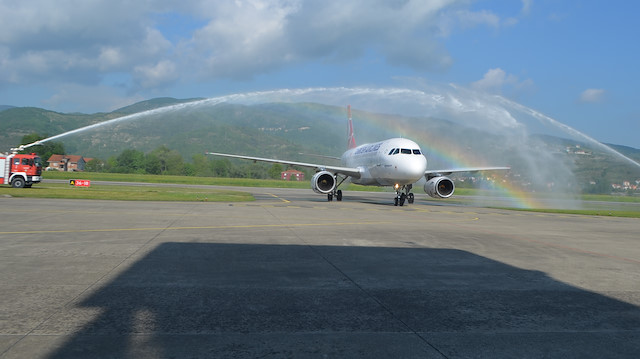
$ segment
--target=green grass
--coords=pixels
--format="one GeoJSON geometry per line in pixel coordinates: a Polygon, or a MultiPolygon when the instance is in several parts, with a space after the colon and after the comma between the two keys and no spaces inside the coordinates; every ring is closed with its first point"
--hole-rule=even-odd
{"type": "Polygon", "coordinates": [[[135,186],[91,185],[91,187],[76,187],[65,184],[58,184],[42,183],[29,188],[16,189],[6,186],[0,186],[0,196],[40,198],[77,199],[112,200],[145,201],[181,201],[226,202],[251,201],[255,200],[251,193],[223,190],[152,186],[135,186]]]}
{"type": "Polygon", "coordinates": [[[615,195],[582,195],[581,198],[586,201],[604,201],[615,202],[636,203],[640,203],[640,197],[636,196],[615,195]]]}
{"type": "MultiPolygon", "coordinates": [[[[64,180],[75,179],[82,179],[96,181],[140,182],[145,183],[165,183],[178,184],[201,185],[233,186],[242,187],[294,188],[306,189],[310,189],[310,184],[309,180],[299,181],[290,181],[263,179],[237,178],[207,177],[178,176],[160,175],[136,174],[102,173],[80,172],[67,172],[50,171],[42,173],[45,179],[60,179],[64,180]]],[[[384,188],[349,184],[341,188],[351,191],[384,191],[384,188]]],[[[40,184],[33,187],[40,186],[40,184]]]]}
{"type": "Polygon", "coordinates": [[[261,180],[242,178],[193,177],[189,176],[152,175],[144,174],[129,174],[109,173],[67,172],[49,171],[42,174],[45,179],[83,179],[95,181],[114,181],[131,182],[154,183],[188,184],[193,185],[211,185],[230,186],[253,187],[299,188],[309,188],[309,181],[300,182],[294,181],[270,180],[261,180]]]}

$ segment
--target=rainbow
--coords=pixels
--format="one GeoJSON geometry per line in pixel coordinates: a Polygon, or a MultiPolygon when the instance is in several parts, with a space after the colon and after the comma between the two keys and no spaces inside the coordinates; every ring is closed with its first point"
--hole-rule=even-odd
{"type": "MultiPolygon", "coordinates": [[[[403,119],[398,121],[389,120],[389,116],[381,116],[364,112],[358,114],[355,127],[357,128],[357,122],[363,122],[380,130],[389,132],[395,135],[409,137],[420,144],[424,153],[430,162],[434,160],[438,162],[445,163],[454,168],[474,167],[492,165],[496,165],[486,163],[486,159],[482,158],[474,152],[469,150],[465,150],[456,144],[432,134],[425,130],[417,129],[409,123],[403,119]]],[[[494,189],[510,200],[510,206],[517,208],[541,208],[545,206],[537,199],[533,195],[533,193],[526,191],[504,178],[497,178],[493,181],[494,189]]]]}

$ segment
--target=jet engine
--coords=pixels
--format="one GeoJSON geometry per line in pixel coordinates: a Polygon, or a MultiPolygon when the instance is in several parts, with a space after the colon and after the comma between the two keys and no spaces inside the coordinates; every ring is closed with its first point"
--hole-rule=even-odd
{"type": "Polygon", "coordinates": [[[321,194],[327,194],[332,193],[336,185],[336,181],[334,176],[331,172],[325,171],[320,171],[313,176],[311,180],[311,187],[314,192],[321,194]]]}
{"type": "Polygon", "coordinates": [[[445,176],[438,176],[430,179],[425,183],[424,187],[424,191],[430,196],[434,198],[447,198],[451,197],[455,190],[455,186],[452,180],[445,176]]]}

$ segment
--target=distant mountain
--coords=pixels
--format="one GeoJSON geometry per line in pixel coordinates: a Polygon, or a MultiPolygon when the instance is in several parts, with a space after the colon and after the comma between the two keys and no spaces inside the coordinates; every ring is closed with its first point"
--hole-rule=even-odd
{"type": "Polygon", "coordinates": [[[55,135],[76,128],[85,126],[108,119],[108,115],[102,114],[87,115],[83,114],[63,114],[39,108],[31,107],[13,107],[0,112],[0,144],[2,144],[0,152],[9,150],[9,148],[19,145],[23,136],[33,133],[38,133],[42,135],[55,135]]]}
{"type": "Polygon", "coordinates": [[[172,105],[200,100],[202,98],[182,99],[178,99],[167,97],[160,98],[156,98],[149,100],[143,101],[127,106],[121,108],[114,111],[114,113],[125,114],[131,114],[141,112],[158,108],[172,105]]]}
{"type": "Polygon", "coordinates": [[[11,108],[14,108],[14,106],[4,105],[0,105],[0,112],[11,108]]]}
{"type": "Polygon", "coordinates": [[[632,147],[620,145],[612,144],[605,144],[608,146],[621,153],[626,156],[633,158],[640,161],[640,149],[637,149],[632,147]]]}

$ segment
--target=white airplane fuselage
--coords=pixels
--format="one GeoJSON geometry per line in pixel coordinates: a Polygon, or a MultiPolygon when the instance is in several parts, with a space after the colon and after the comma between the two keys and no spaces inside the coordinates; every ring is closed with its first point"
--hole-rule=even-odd
{"type": "Polygon", "coordinates": [[[341,158],[343,166],[362,169],[360,178],[352,178],[352,183],[364,185],[383,186],[401,186],[413,184],[425,176],[425,172],[427,168],[427,161],[418,144],[413,141],[402,138],[393,138],[379,142],[361,145],[346,151],[341,158]]]}

